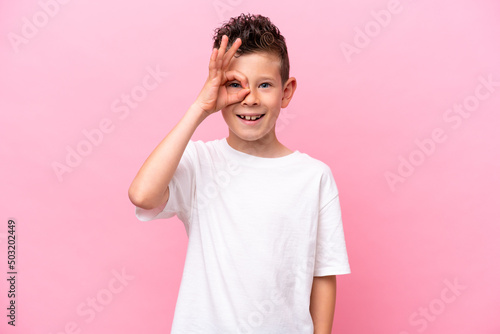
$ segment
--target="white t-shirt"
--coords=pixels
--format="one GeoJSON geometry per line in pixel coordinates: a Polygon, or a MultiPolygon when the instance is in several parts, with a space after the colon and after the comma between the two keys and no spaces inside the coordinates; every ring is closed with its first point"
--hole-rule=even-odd
{"type": "Polygon", "coordinates": [[[165,207],[147,210],[136,207],[136,217],[142,221],[166,218],[176,215],[183,222],[189,239],[185,264],[172,326],[172,334],[200,333],[207,334],[245,334],[254,333],[313,334],[313,324],[309,309],[313,276],[348,274],[350,270],[346,249],[337,188],[329,166],[299,151],[277,158],[262,158],[234,150],[224,139],[206,142],[190,140],[169,186],[170,197],[165,207]]]}

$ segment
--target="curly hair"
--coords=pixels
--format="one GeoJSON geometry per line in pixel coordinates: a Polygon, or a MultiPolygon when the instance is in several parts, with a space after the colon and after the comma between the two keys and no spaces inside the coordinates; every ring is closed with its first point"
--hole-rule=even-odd
{"type": "Polygon", "coordinates": [[[290,68],[287,48],[285,38],[281,34],[278,28],[271,22],[269,18],[261,15],[245,14],[242,13],[239,17],[234,17],[215,30],[213,48],[219,48],[223,35],[228,35],[228,44],[227,48],[228,50],[237,38],[242,39],[242,44],[236,53],[235,57],[256,52],[266,52],[274,54],[278,56],[280,60],[280,74],[281,75],[282,87],[289,78],[289,72],[290,68]]]}

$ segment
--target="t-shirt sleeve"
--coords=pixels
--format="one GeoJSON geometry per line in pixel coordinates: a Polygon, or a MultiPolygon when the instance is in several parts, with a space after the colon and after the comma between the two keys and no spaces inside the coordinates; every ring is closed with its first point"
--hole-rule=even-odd
{"type": "Polygon", "coordinates": [[[336,185],[330,170],[328,170],[323,176],[321,195],[321,203],[318,221],[318,232],[317,236],[315,264],[313,276],[324,276],[331,275],[350,274],[350,268],[347,253],[343,227],[339,197],[336,185]]]}
{"type": "Polygon", "coordinates": [[[169,198],[166,204],[163,204],[158,207],[151,209],[144,209],[139,207],[135,207],[135,213],[137,218],[141,221],[148,221],[158,219],[165,219],[173,217],[175,214],[186,226],[189,222],[193,205],[193,201],[195,188],[195,170],[197,155],[194,141],[190,140],[182,156],[178,166],[169,184],[169,198]]]}

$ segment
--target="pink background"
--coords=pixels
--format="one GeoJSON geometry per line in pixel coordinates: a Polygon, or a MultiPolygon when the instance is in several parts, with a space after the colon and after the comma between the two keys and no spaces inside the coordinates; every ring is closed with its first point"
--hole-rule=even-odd
{"type": "MultiPolygon", "coordinates": [[[[349,334],[370,333],[399,334],[430,333],[500,334],[499,210],[500,86],[478,87],[484,79],[500,83],[500,3],[494,0],[444,1],[282,1],[239,0],[195,1],[74,1],[46,8],[52,16],[43,13],[42,5],[56,0],[3,1],[0,6],[0,91],[1,209],[0,240],[2,277],[0,285],[1,316],[0,333],[169,333],[185,258],[187,238],[179,219],[138,222],[126,192],[146,157],[182,116],[197,95],[206,77],[213,30],[223,21],[244,11],[269,16],[287,38],[292,74],[298,81],[297,93],[278,124],[278,137],[288,146],[330,164],[340,192],[343,217],[352,274],[339,277],[334,332],[349,334]],[[7,326],[7,218],[17,220],[17,327],[7,326]],[[57,177],[53,163],[64,164],[69,150],[82,149],[87,155],[73,162],[73,170],[57,177]],[[150,92],[141,88],[145,76],[157,67],[163,74],[150,92]],[[120,100],[122,95],[134,93],[139,101],[130,109],[120,100]],[[472,111],[464,118],[448,109],[465,103],[472,111]],[[84,130],[94,134],[94,144],[89,146],[84,130]],[[348,55],[341,51],[348,44],[357,51],[348,55]],[[95,129],[101,125],[105,131],[100,139],[95,129]],[[119,272],[125,272],[126,279],[115,280],[119,272]],[[24,39],[21,44],[10,43],[13,38],[24,39]],[[96,311],[88,304],[97,299],[96,311]],[[418,139],[427,145],[419,150],[418,139]],[[434,129],[439,133],[431,144],[434,129]]],[[[227,128],[220,114],[215,114],[201,125],[192,139],[212,140],[227,136],[227,128]]]]}

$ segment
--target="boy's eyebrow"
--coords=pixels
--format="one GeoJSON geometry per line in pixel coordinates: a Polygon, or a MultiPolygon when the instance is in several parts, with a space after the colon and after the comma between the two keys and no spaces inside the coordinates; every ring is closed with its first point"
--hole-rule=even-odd
{"type": "MultiPolygon", "coordinates": [[[[264,80],[272,81],[276,81],[276,79],[268,76],[259,76],[261,77],[257,77],[257,81],[264,80]]],[[[235,81],[239,82],[239,80],[235,79],[229,82],[233,82],[235,81]]]]}
{"type": "Polygon", "coordinates": [[[275,81],[275,79],[271,77],[266,76],[265,76],[258,77],[258,80],[262,80],[275,81]]]}

